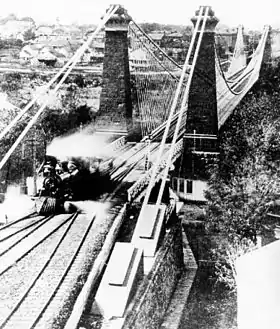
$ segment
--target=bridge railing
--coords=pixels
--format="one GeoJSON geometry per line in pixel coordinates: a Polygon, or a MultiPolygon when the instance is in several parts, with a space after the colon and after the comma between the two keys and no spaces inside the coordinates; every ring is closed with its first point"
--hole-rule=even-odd
{"type": "MultiPolygon", "coordinates": [[[[128,189],[127,194],[127,198],[129,202],[133,201],[135,198],[139,197],[139,196],[147,186],[149,184],[152,174],[153,170],[153,166],[147,171],[148,172],[139,179],[128,189]]],[[[172,157],[172,162],[174,162],[180,155],[183,149],[183,139],[180,139],[176,144],[172,157]]],[[[156,177],[155,182],[159,180],[166,165],[167,164],[168,152],[167,152],[162,160],[161,160],[156,177]]]]}
{"type": "Polygon", "coordinates": [[[110,150],[114,151],[118,151],[120,149],[125,145],[126,141],[126,136],[123,136],[119,138],[114,141],[107,146],[111,149],[110,150]]]}

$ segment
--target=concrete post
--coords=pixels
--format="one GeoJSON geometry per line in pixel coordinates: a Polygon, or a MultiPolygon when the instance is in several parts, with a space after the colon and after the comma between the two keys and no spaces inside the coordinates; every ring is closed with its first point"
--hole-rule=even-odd
{"type": "Polygon", "coordinates": [[[100,101],[100,106],[95,126],[97,130],[109,130],[121,133],[126,133],[132,130],[132,110],[131,91],[129,66],[128,47],[128,39],[127,35],[128,31],[128,25],[131,19],[126,10],[120,6],[116,13],[110,18],[105,27],[105,49],[103,67],[103,86],[100,101]]]}

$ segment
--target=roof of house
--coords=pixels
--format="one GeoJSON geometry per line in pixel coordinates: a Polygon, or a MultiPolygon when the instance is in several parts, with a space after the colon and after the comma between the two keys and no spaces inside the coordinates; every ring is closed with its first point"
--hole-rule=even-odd
{"type": "Polygon", "coordinates": [[[38,35],[42,34],[45,35],[50,35],[52,33],[53,27],[45,25],[40,25],[42,26],[38,26],[35,32],[37,36],[38,35]]]}
{"type": "Polygon", "coordinates": [[[155,41],[160,41],[164,35],[164,32],[160,32],[162,33],[150,33],[147,35],[155,41]]]}
{"type": "Polygon", "coordinates": [[[103,42],[96,41],[94,40],[91,45],[92,48],[104,48],[105,47],[105,43],[103,42]]]}
{"type": "Polygon", "coordinates": [[[34,53],[37,53],[41,48],[42,50],[43,46],[38,44],[28,44],[30,45],[25,45],[21,50],[21,52],[24,52],[30,55],[34,55],[34,53]]]}
{"type": "Polygon", "coordinates": [[[182,34],[176,31],[175,32],[165,33],[165,36],[163,37],[172,38],[182,38],[183,36],[182,34]]]}
{"type": "Polygon", "coordinates": [[[64,47],[69,45],[69,41],[66,39],[60,39],[56,40],[43,40],[39,42],[41,44],[45,46],[60,47],[64,47]]]}
{"type": "Polygon", "coordinates": [[[67,57],[63,54],[59,52],[54,49],[49,49],[49,50],[51,53],[52,54],[58,58],[64,58],[67,57]]]}
{"type": "Polygon", "coordinates": [[[147,61],[147,55],[145,51],[141,49],[137,49],[135,50],[130,52],[129,57],[132,60],[136,60],[147,61]]]}

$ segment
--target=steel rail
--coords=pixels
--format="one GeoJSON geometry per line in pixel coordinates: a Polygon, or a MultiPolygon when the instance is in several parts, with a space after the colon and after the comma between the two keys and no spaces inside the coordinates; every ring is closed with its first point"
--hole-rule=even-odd
{"type": "MultiPolygon", "coordinates": [[[[72,215],[62,222],[62,223],[52,230],[45,236],[35,244],[23,254],[19,257],[11,264],[9,265],[0,272],[0,276],[2,275],[12,267],[26,256],[38,246],[46,240],[57,231],[75,215],[76,214],[72,215]]],[[[53,215],[52,215],[47,218],[52,218],[55,216],[53,215]]]]}
{"type": "Polygon", "coordinates": [[[8,236],[3,237],[0,239],[0,243],[7,240],[8,239],[9,239],[14,236],[22,232],[35,225],[39,223],[43,220],[44,220],[44,217],[42,217],[31,223],[10,234],[6,235],[8,236]]]}
{"type": "Polygon", "coordinates": [[[46,302],[38,315],[34,321],[30,328],[31,329],[35,328],[37,323],[38,323],[43,314],[53,299],[70,270],[76,259],[79,253],[87,238],[94,221],[96,217],[96,214],[94,214],[86,229],[80,242],[74,253],[71,258],[66,267],[59,281],[56,286],[53,290],[51,295],[47,302],[46,302]]]}
{"type": "Polygon", "coordinates": [[[0,233],[3,229],[4,230],[10,227],[11,226],[29,218],[33,218],[31,217],[35,215],[36,217],[37,212],[32,212],[34,213],[31,213],[23,217],[9,223],[4,225],[5,226],[0,227],[0,233]]]}
{"type": "Polygon", "coordinates": [[[71,216],[71,219],[65,230],[63,234],[58,242],[47,260],[43,265],[40,270],[31,283],[24,292],[19,299],[16,304],[10,312],[8,316],[4,319],[0,325],[0,328],[4,328],[4,327],[19,308],[31,290],[37,282],[48,265],[53,258],[56,252],[66,236],[75,220],[76,220],[78,214],[76,212],[75,216],[71,216]]]}

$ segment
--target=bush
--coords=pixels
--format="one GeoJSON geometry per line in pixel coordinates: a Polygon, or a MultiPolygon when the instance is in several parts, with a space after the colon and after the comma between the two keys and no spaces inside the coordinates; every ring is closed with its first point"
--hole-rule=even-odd
{"type": "Polygon", "coordinates": [[[279,92],[280,82],[280,71],[278,66],[274,67],[263,67],[262,76],[243,102],[238,106],[221,131],[221,150],[220,163],[212,168],[212,172],[206,197],[208,202],[207,207],[206,225],[209,232],[218,232],[226,236],[223,244],[213,252],[217,259],[216,268],[217,278],[233,290],[235,287],[235,261],[238,256],[251,250],[255,247],[257,234],[261,234],[265,231],[267,214],[273,202],[277,199],[280,192],[279,176],[280,172],[277,162],[280,158],[280,122],[279,118],[280,112],[280,96],[279,92]]]}

